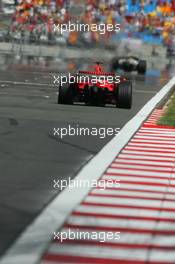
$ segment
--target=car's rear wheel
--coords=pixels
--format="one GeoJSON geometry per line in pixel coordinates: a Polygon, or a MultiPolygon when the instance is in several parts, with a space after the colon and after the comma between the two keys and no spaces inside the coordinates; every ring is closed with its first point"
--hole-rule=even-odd
{"type": "Polygon", "coordinates": [[[73,104],[73,90],[71,85],[67,83],[64,84],[59,86],[58,97],[58,104],[73,104]]]}
{"type": "Polygon", "coordinates": [[[128,81],[126,82],[120,83],[117,88],[116,93],[116,107],[119,108],[130,109],[132,105],[132,83],[128,81]]]}
{"type": "Polygon", "coordinates": [[[139,74],[145,74],[147,69],[147,65],[145,60],[140,60],[138,65],[137,68],[139,74]]]}

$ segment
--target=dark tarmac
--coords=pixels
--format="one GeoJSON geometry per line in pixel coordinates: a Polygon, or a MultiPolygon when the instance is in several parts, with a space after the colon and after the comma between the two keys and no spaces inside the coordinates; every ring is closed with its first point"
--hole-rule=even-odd
{"type": "MultiPolygon", "coordinates": [[[[79,137],[67,136],[62,139],[53,135],[53,129],[69,126],[67,125],[92,128],[93,127],[99,128],[102,127],[122,128],[142,107],[151,98],[166,84],[173,73],[173,69],[170,65],[161,72],[155,68],[148,69],[147,77],[132,75],[133,83],[133,106],[131,110],[124,110],[109,106],[105,107],[92,107],[81,105],[76,105],[70,106],[57,104],[57,87],[53,85],[53,75],[57,72],[72,69],[75,62],[72,63],[48,60],[47,62],[33,58],[28,59],[12,58],[7,56],[1,58],[0,67],[0,168],[1,175],[0,180],[0,254],[1,256],[19,235],[54,197],[59,194],[59,190],[55,190],[53,185],[53,179],[64,179],[70,177],[73,179],[77,173],[112,137],[107,137],[103,139],[95,136],[83,136],[79,137]]],[[[77,61],[78,66],[82,66],[81,61],[77,61]]]]}

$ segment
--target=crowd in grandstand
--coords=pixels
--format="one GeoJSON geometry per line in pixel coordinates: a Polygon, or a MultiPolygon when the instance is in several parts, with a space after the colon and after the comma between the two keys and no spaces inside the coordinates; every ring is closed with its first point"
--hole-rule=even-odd
{"type": "Polygon", "coordinates": [[[105,37],[97,32],[65,32],[62,37],[58,32],[53,32],[53,24],[61,24],[77,20],[76,16],[70,12],[71,8],[81,5],[82,0],[16,0],[15,14],[12,17],[12,21],[10,31],[14,33],[17,38],[27,34],[30,41],[40,41],[50,43],[55,39],[59,42],[65,42],[71,45],[76,45],[80,40],[89,43],[99,43],[103,40],[115,40],[120,38],[129,37],[141,38],[146,42],[167,43],[170,41],[170,37],[175,33],[175,0],[104,0],[84,0],[82,13],[78,18],[82,22],[88,24],[98,24],[102,23],[109,24],[121,23],[121,29],[120,34],[113,32],[105,37]]]}

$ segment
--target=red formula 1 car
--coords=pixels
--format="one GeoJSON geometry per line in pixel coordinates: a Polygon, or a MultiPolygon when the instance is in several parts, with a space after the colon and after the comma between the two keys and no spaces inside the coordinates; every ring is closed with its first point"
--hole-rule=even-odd
{"type": "Polygon", "coordinates": [[[124,77],[117,76],[113,73],[105,72],[102,67],[101,63],[97,62],[95,66],[93,71],[80,71],[75,75],[70,77],[68,81],[68,76],[65,76],[62,82],[59,86],[58,97],[58,104],[73,104],[73,102],[83,102],[88,105],[105,106],[105,104],[111,104],[116,105],[117,108],[124,108],[129,109],[132,105],[132,83],[124,77]]]}

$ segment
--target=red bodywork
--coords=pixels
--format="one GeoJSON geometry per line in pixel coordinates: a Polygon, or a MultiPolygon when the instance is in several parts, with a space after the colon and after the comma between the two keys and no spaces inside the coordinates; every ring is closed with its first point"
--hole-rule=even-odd
{"type": "Polygon", "coordinates": [[[65,83],[64,85],[59,87],[58,98],[58,104],[72,104],[75,102],[83,102],[87,105],[96,106],[104,106],[107,104],[112,104],[119,108],[130,109],[132,104],[132,83],[124,77],[118,76],[116,74],[104,71],[99,62],[97,62],[96,65],[91,67],[91,71],[79,71],[76,75],[72,76],[69,75],[69,82],[65,83]]]}
{"type": "MultiPolygon", "coordinates": [[[[82,81],[78,82],[79,88],[83,88],[87,85],[94,85],[100,88],[104,88],[104,87],[108,89],[109,91],[113,91],[115,86],[116,86],[116,83],[110,83],[106,80],[102,81],[104,82],[97,81],[97,83],[95,83],[95,84],[90,81],[80,82],[82,81]]],[[[79,74],[81,74],[85,76],[87,75],[88,76],[92,76],[90,77],[95,76],[93,77],[97,76],[100,80],[100,77],[106,76],[106,77],[110,76],[115,77],[115,74],[111,73],[99,72],[100,73],[88,71],[79,71],[78,75],[79,74]]]]}
{"type": "Polygon", "coordinates": [[[95,65],[95,71],[79,71],[77,74],[78,78],[79,77],[77,82],[76,85],[76,90],[78,93],[79,97],[78,101],[82,101],[83,99],[84,90],[85,88],[94,86],[101,90],[105,92],[105,98],[106,103],[110,103],[115,104],[116,100],[116,96],[115,96],[118,85],[122,82],[124,82],[128,80],[124,77],[118,76],[116,74],[109,72],[104,72],[102,67],[99,65],[95,65]],[[92,82],[91,78],[95,78],[95,76],[98,80],[96,83],[92,82]],[[87,77],[87,81],[86,79],[82,81],[80,77],[80,76],[87,77]],[[101,81],[100,79],[102,78],[103,80],[101,81]],[[110,78],[110,83],[109,81],[110,78]],[[81,96],[82,94],[82,98],[81,96]]]}

